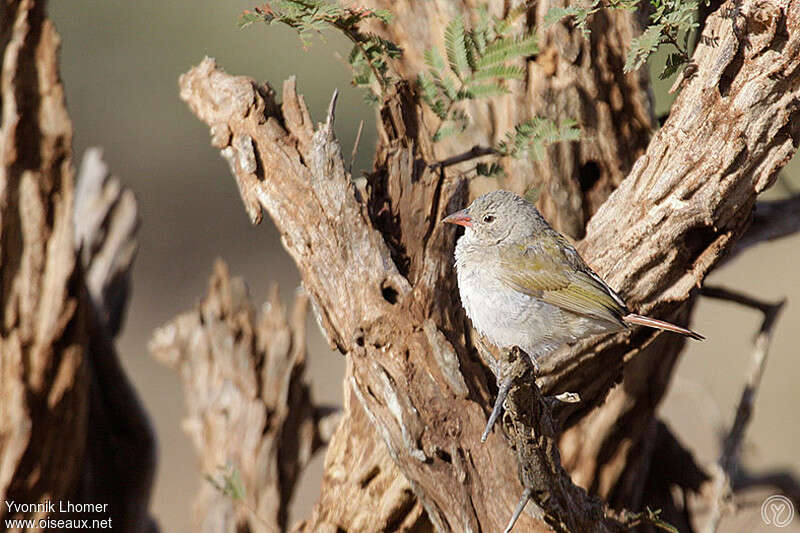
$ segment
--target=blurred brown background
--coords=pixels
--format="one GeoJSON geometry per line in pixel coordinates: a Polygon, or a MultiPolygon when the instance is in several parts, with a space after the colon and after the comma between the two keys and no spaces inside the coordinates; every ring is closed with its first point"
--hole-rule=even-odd
{"type": "MultiPolygon", "coordinates": [[[[62,37],[62,72],[75,131],[75,154],[79,158],[87,146],[102,145],[107,163],[137,194],[141,213],[140,248],[134,271],[133,296],[119,347],[126,368],[151,415],[159,438],[159,466],[152,509],[165,532],[191,531],[192,503],[197,485],[202,482],[191,445],[180,429],[184,408],[178,376],[152,360],[145,347],[154,328],[195,305],[204,294],[214,258],[221,257],[249,284],[255,304],[263,302],[270,284],[278,281],[284,301],[288,301],[300,279],[269,220],[254,228],[249,224],[226,164],[209,143],[208,132],[178,98],[177,77],[208,54],[229,72],[266,80],[277,87],[293,73],[315,119],[321,120],[334,87],[340,90],[336,129],[346,154],[350,154],[359,120],[366,122],[354,173],[369,167],[374,143],[374,113],[349,82],[349,70],[340,58],[350,50],[345,40],[330,33],[305,52],[295,34],[286,28],[254,26],[241,30],[235,25],[239,11],[252,5],[244,1],[140,2],[51,2],[50,12],[62,37]]],[[[788,296],[790,301],[780,320],[745,448],[745,464],[756,471],[788,469],[800,475],[800,419],[796,407],[800,402],[800,327],[800,237],[757,246],[713,274],[709,281],[770,299],[788,296]]],[[[719,434],[729,425],[749,360],[751,340],[762,318],[756,312],[705,299],[697,306],[693,327],[708,337],[705,343],[692,343],[681,363],[662,413],[705,464],[716,459],[719,434]]],[[[344,359],[329,350],[314,326],[311,331],[309,376],[316,399],[340,405],[344,359]]],[[[317,497],[322,461],[319,456],[308,471],[292,508],[291,521],[308,514],[317,497]]],[[[785,170],[785,179],[768,194],[772,197],[800,189],[800,164],[795,163],[785,170]]],[[[665,112],[671,103],[667,82],[656,83],[657,113],[665,112]]]]}

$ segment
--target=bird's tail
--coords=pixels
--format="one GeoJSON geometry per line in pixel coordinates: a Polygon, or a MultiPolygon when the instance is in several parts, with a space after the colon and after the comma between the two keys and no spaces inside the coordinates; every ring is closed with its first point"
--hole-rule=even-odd
{"type": "Polygon", "coordinates": [[[667,322],[633,313],[631,313],[622,318],[625,323],[640,325],[663,330],[681,334],[697,340],[704,340],[705,337],[691,330],[677,326],[667,322]]]}

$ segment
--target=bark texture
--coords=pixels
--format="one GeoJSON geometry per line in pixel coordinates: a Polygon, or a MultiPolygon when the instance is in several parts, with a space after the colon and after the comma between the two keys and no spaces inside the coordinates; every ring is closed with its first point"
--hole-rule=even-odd
{"type": "Polygon", "coordinates": [[[0,87],[2,110],[0,130],[0,400],[0,500],[20,504],[55,503],[68,499],[74,503],[108,504],[108,513],[69,515],[2,505],[1,519],[111,519],[116,530],[136,532],[157,530],[147,513],[155,463],[154,440],[147,418],[121,369],[113,343],[127,299],[127,278],[135,252],[136,206],[131,193],[109,178],[97,156],[84,167],[83,187],[76,198],[71,147],[72,127],[65,106],[57,59],[60,39],[45,13],[45,2],[26,0],[0,4],[0,49],[3,59],[0,87]],[[83,273],[90,272],[92,280],[87,283],[83,273]]]}
{"type": "MultiPolygon", "coordinates": [[[[333,101],[326,122],[315,129],[293,81],[285,83],[280,105],[273,90],[248,78],[227,75],[208,58],[181,78],[181,96],[212,131],[212,143],[230,163],[251,218],[257,222],[266,209],[280,230],[285,247],[296,261],[320,322],[332,346],[348,356],[348,409],[335,437],[363,451],[361,469],[335,473],[337,486],[354,487],[367,471],[385,472],[380,440],[423,507],[432,527],[442,531],[497,531],[505,525],[522,491],[515,454],[497,430],[484,445],[479,440],[491,401],[491,379],[476,361],[470,331],[457,299],[451,260],[456,231],[437,222],[468,200],[467,183],[456,169],[430,170],[439,149],[429,142],[431,131],[410,87],[399,83],[381,107],[381,136],[374,171],[364,191],[354,189],[335,138],[333,101]],[[358,424],[361,408],[371,424],[358,424]]],[[[725,4],[708,18],[690,73],[664,127],[656,133],[628,176],[597,210],[578,245],[583,256],[639,312],[685,322],[694,290],[746,229],[757,194],[766,189],[797,148],[800,131],[800,3],[744,2],[725,4]]],[[[666,479],[651,463],[655,449],[681,449],[652,415],[669,379],[682,341],[658,332],[637,330],[584,343],[545,360],[539,385],[544,394],[580,392],[581,403],[555,407],[554,426],[567,428],[561,439],[561,460],[575,482],[604,497],[615,507],[641,508],[653,501],[670,502],[670,484],[696,485],[702,474],[666,479]]],[[[421,528],[416,505],[384,482],[371,494],[373,504],[350,509],[359,515],[346,515],[330,490],[332,465],[354,464],[347,459],[327,461],[326,491],[306,529],[348,527],[389,499],[395,508],[410,510],[389,529],[421,528]]],[[[551,527],[525,512],[520,529],[542,530],[551,527]]]]}
{"type": "MultiPolygon", "coordinates": [[[[498,143],[521,121],[537,116],[546,117],[558,122],[570,117],[578,121],[582,130],[582,138],[575,142],[559,144],[548,149],[546,156],[537,161],[507,158],[503,163],[508,172],[498,185],[495,178],[475,179],[470,187],[473,196],[499,186],[522,193],[535,186],[539,191],[538,207],[555,228],[576,239],[583,237],[586,222],[622,180],[645,149],[655,126],[647,71],[643,69],[624,75],[622,69],[631,40],[639,34],[647,15],[638,11],[602,10],[589,20],[590,35],[588,39],[567,20],[548,26],[544,24],[544,16],[553,7],[565,7],[569,1],[534,2],[517,24],[519,31],[536,31],[539,36],[539,53],[523,61],[527,74],[525,80],[508,82],[512,93],[504,97],[469,101],[463,110],[471,116],[473,125],[462,134],[436,144],[431,155],[440,160],[465,151],[474,145],[490,146],[498,143]]],[[[391,25],[373,29],[402,46],[403,55],[395,64],[406,79],[415,79],[418,73],[426,68],[423,53],[430,48],[444,49],[444,29],[455,17],[463,17],[466,24],[476,23],[477,7],[487,3],[490,14],[503,18],[511,11],[524,6],[524,2],[432,1],[428,2],[369,0],[366,5],[390,10],[397,16],[391,25]]],[[[422,116],[427,126],[434,130],[439,120],[426,108],[422,116]]]]}
{"type": "MultiPolygon", "coordinates": [[[[3,2],[0,12],[3,59],[0,87],[2,106],[0,185],[0,270],[2,322],[0,336],[0,399],[0,500],[30,503],[66,496],[74,487],[79,474],[80,458],[84,455],[88,415],[88,372],[86,361],[88,342],[86,313],[72,236],[71,218],[74,188],[71,161],[72,126],[65,111],[56,58],[60,39],[45,16],[43,3],[23,2],[3,2]]],[[[5,505],[0,516],[10,516],[5,505]]]]}
{"type": "Polygon", "coordinates": [[[186,313],[156,331],[149,348],[157,358],[179,372],[184,382],[189,413],[184,425],[201,457],[201,471],[210,481],[203,484],[195,503],[195,514],[198,530],[212,532],[245,530],[259,532],[285,531],[288,507],[296,481],[315,451],[326,443],[338,421],[337,412],[314,407],[304,375],[306,353],[305,328],[308,300],[304,294],[297,295],[291,315],[280,304],[275,286],[268,301],[257,314],[248,300],[246,287],[240,278],[231,278],[225,263],[217,262],[210,282],[209,293],[197,310],[186,313]],[[225,479],[240,479],[244,491],[240,502],[225,489],[225,479]]]}

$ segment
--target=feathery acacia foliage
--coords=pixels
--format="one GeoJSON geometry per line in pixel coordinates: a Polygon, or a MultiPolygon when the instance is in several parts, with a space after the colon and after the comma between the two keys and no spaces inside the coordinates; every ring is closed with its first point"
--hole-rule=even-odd
{"type": "Polygon", "coordinates": [[[524,78],[526,70],[521,66],[510,63],[535,54],[538,50],[535,36],[532,32],[524,35],[513,35],[512,24],[524,11],[516,10],[504,19],[490,17],[486,8],[482,7],[478,11],[479,21],[475,28],[468,30],[460,17],[452,20],[446,27],[444,37],[447,63],[437,49],[425,51],[425,61],[429,71],[418,74],[418,83],[423,100],[442,121],[434,136],[435,141],[463,131],[469,124],[468,117],[455,105],[462,101],[503,95],[511,91],[504,85],[507,80],[524,78]]]}
{"type": "Polygon", "coordinates": [[[572,119],[564,119],[559,126],[547,119],[536,117],[518,124],[513,131],[507,134],[505,140],[498,145],[497,150],[499,155],[515,157],[519,158],[527,154],[536,159],[540,158],[544,149],[547,145],[557,142],[577,140],[580,136],[580,131],[577,126],[577,122],[572,119]]]}
{"type": "Polygon", "coordinates": [[[586,37],[590,32],[587,26],[589,16],[603,9],[635,9],[640,0],[612,0],[608,1],[598,0],[592,0],[589,2],[582,2],[578,1],[563,7],[553,7],[549,9],[545,16],[544,21],[545,25],[549,26],[564,18],[570,17],[574,19],[575,25],[586,37]]]}
{"type": "Polygon", "coordinates": [[[668,56],[665,66],[659,76],[662,80],[676,73],[681,67],[689,62],[689,35],[698,27],[697,16],[699,2],[695,0],[650,0],[652,11],[650,15],[650,24],[643,34],[632,41],[631,48],[626,59],[625,72],[629,72],[637,69],[644,65],[649,56],[657,50],[661,44],[671,44],[677,51],[668,56]]]}
{"type": "Polygon", "coordinates": [[[640,36],[632,40],[630,49],[627,54],[624,70],[627,73],[642,67],[651,55],[656,52],[661,45],[670,44],[677,50],[669,55],[659,78],[664,79],[673,75],[689,62],[689,36],[698,26],[697,18],[698,0],[593,0],[587,4],[576,2],[564,7],[552,7],[545,16],[545,23],[549,25],[567,17],[573,18],[576,26],[587,36],[589,32],[587,23],[590,16],[602,9],[635,9],[641,4],[646,3],[650,12],[649,18],[650,24],[640,36]]]}
{"type": "MultiPolygon", "coordinates": [[[[503,18],[490,17],[485,6],[478,9],[478,22],[473,29],[467,29],[462,18],[456,18],[447,25],[444,35],[446,60],[436,48],[427,50],[424,56],[428,71],[419,74],[417,79],[421,98],[441,121],[432,138],[437,141],[462,132],[469,126],[469,117],[457,104],[463,101],[501,96],[510,92],[506,85],[506,81],[525,79],[526,69],[519,63],[538,52],[534,31],[519,35],[514,31],[513,24],[525,11],[525,5],[503,18]]],[[[505,140],[491,149],[490,153],[499,156],[540,158],[545,146],[558,142],[578,139],[580,132],[575,121],[567,119],[558,125],[548,119],[536,117],[519,124],[505,136],[505,140]]],[[[493,176],[503,172],[498,162],[477,163],[474,170],[478,175],[493,176]]]]}
{"type": "MultiPolygon", "coordinates": [[[[447,25],[444,35],[444,56],[435,48],[426,51],[424,56],[428,71],[420,74],[417,79],[421,98],[441,121],[433,137],[434,142],[461,132],[469,125],[469,117],[457,104],[464,101],[499,96],[509,93],[506,81],[524,79],[526,71],[521,62],[538,51],[534,32],[520,34],[514,30],[514,24],[527,11],[526,3],[501,18],[490,16],[485,6],[477,8],[477,22],[471,30],[467,28],[462,18],[456,18],[447,25]]],[[[305,46],[310,43],[310,35],[331,27],[345,34],[355,44],[347,60],[353,71],[353,85],[370,89],[373,103],[381,97],[396,75],[388,60],[401,56],[402,52],[394,43],[373,34],[362,32],[359,28],[360,23],[371,18],[389,24],[393,15],[388,11],[343,7],[328,0],[276,0],[242,13],[239,20],[240,28],[258,22],[284,24],[296,30],[305,46]]],[[[529,154],[539,158],[544,146],[558,141],[575,139],[580,135],[574,121],[564,121],[560,126],[547,119],[536,117],[516,126],[498,146],[488,149],[492,155],[519,157],[529,154]]],[[[503,170],[497,162],[478,163],[474,170],[481,175],[495,175],[503,170]]]]}
{"type": "Polygon", "coordinates": [[[386,10],[359,9],[343,7],[335,3],[322,0],[275,0],[269,3],[243,12],[238,20],[241,28],[257,22],[263,22],[268,24],[282,23],[296,30],[305,46],[310,45],[310,36],[330,27],[340,31],[354,43],[347,60],[353,71],[353,85],[371,90],[373,102],[377,100],[392,81],[388,60],[401,56],[401,50],[393,43],[376,35],[360,31],[358,25],[365,20],[374,19],[387,24],[392,21],[392,13],[386,10]]]}

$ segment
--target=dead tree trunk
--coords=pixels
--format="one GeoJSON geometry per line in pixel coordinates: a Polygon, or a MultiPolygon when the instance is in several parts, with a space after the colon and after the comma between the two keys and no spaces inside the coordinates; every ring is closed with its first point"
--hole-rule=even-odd
{"type": "MultiPolygon", "coordinates": [[[[479,438],[492,400],[491,378],[477,362],[468,325],[459,305],[451,263],[455,231],[438,223],[443,216],[464,205],[469,195],[467,180],[454,168],[432,170],[427,164],[470,147],[432,144],[430,120],[410,85],[400,83],[380,107],[379,141],[374,170],[364,191],[354,189],[334,135],[334,101],[324,124],[315,129],[293,81],[285,83],[280,103],[270,86],[227,74],[208,58],[181,78],[181,97],[212,130],[212,143],[229,162],[248,211],[255,222],[265,209],[280,230],[284,245],[296,262],[330,345],[347,356],[344,417],[330,444],[321,500],[302,529],[420,529],[420,503],[431,526],[440,531],[501,531],[522,491],[510,443],[495,432],[484,445],[479,438]]],[[[640,312],[685,323],[696,287],[746,230],[755,201],[796,150],[800,136],[800,3],[728,2],[709,17],[680,94],[667,121],[633,163],[652,126],[646,77],[620,77],[614,61],[636,30],[630,15],[598,18],[589,44],[557,25],[543,53],[527,62],[529,81],[546,79],[544,96],[522,87],[479,122],[475,139],[492,139],[506,122],[531,112],[524,102],[537,98],[553,113],[568,112],[596,126],[599,137],[550,151],[559,157],[537,165],[509,166],[510,186],[521,187],[533,170],[547,183],[541,205],[562,230],[581,237],[585,220],[594,212],[579,247],[586,260],[640,312]],[[575,178],[591,160],[601,177],[583,192],[575,178]],[[572,92],[589,95],[586,100],[558,100],[572,92]]],[[[580,392],[582,402],[556,408],[555,423],[566,429],[561,438],[561,460],[576,483],[605,498],[615,508],[639,509],[655,501],[669,513],[669,484],[697,490],[704,477],[653,413],[667,385],[682,343],[671,336],[640,330],[583,343],[546,361],[539,383],[543,393],[580,392]],[[681,475],[667,479],[650,465],[657,449],[660,461],[683,460],[681,475]]],[[[426,20],[404,3],[395,8],[400,17],[388,31],[407,50],[403,67],[411,74],[419,64],[419,50],[434,40],[443,16],[436,3],[426,3],[426,20]]],[[[526,514],[521,526],[543,531],[551,526],[526,514]]]]}
{"type": "Polygon", "coordinates": [[[0,501],[0,519],[35,519],[31,530],[58,529],[51,520],[104,519],[117,530],[132,532],[156,531],[155,523],[148,516],[149,498],[155,467],[155,446],[152,430],[133,390],[121,369],[113,342],[126,306],[129,270],[136,250],[137,207],[132,193],[111,177],[96,151],[87,154],[76,195],[72,154],[72,126],[66,111],[58,67],[59,36],[45,14],[45,1],[21,0],[0,4],[0,49],[3,59],[0,87],[1,116],[0,135],[0,389],[0,501]],[[59,513],[59,501],[107,505],[104,513],[59,513]]]}

